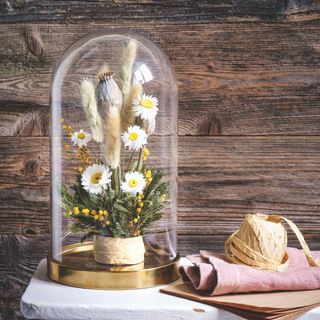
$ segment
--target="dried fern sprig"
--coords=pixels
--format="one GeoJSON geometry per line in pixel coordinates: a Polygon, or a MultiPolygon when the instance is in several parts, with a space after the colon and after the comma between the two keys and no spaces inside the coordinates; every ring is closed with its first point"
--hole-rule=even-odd
{"type": "Polygon", "coordinates": [[[131,88],[129,93],[125,98],[123,107],[121,111],[121,123],[122,131],[126,131],[129,126],[134,124],[135,120],[135,114],[133,110],[133,104],[134,100],[138,99],[138,97],[142,95],[142,85],[139,83],[134,83],[131,88]]]}
{"type": "Polygon", "coordinates": [[[132,39],[128,42],[128,44],[124,51],[122,59],[122,63],[121,84],[121,90],[122,92],[124,97],[126,97],[130,90],[131,83],[132,77],[132,70],[134,62],[136,58],[137,48],[137,44],[136,40],[132,39]]]}
{"type": "Polygon", "coordinates": [[[117,107],[111,106],[106,117],[106,124],[105,122],[106,129],[105,142],[104,155],[106,163],[113,169],[115,169],[119,166],[120,160],[121,138],[121,126],[120,113],[117,107]]]}
{"type": "Polygon", "coordinates": [[[104,135],[102,121],[100,115],[98,111],[95,93],[95,89],[93,83],[89,80],[85,79],[80,82],[80,89],[82,101],[82,106],[91,129],[92,134],[95,141],[101,143],[103,140],[104,135]]]}

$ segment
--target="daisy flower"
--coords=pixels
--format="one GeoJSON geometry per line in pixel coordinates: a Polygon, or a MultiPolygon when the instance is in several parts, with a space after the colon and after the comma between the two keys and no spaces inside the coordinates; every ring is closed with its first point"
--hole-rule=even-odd
{"type": "Polygon", "coordinates": [[[111,172],[109,168],[103,165],[95,164],[92,165],[86,168],[86,170],[82,173],[81,182],[84,189],[89,192],[94,194],[98,194],[102,192],[102,190],[106,188],[108,183],[110,183],[111,172]]]}
{"type": "Polygon", "coordinates": [[[142,96],[137,99],[133,101],[133,109],[136,115],[137,116],[141,117],[141,119],[149,121],[152,121],[155,117],[159,109],[157,107],[158,103],[158,99],[156,97],[149,95],[143,94],[142,96]]]}
{"type": "Polygon", "coordinates": [[[90,142],[92,138],[92,134],[90,134],[86,132],[81,129],[78,133],[78,131],[74,132],[72,136],[71,135],[71,139],[74,145],[78,145],[80,148],[85,146],[90,142]]]}
{"type": "Polygon", "coordinates": [[[121,183],[121,189],[123,192],[130,193],[135,196],[138,192],[142,192],[146,184],[146,182],[143,176],[140,172],[136,171],[132,172],[127,172],[125,175],[125,181],[121,183]]]}
{"type": "Polygon", "coordinates": [[[138,126],[134,125],[136,126],[130,126],[127,130],[127,131],[122,134],[122,140],[125,146],[129,148],[129,150],[132,150],[137,151],[147,143],[147,135],[145,131],[138,126]]]}

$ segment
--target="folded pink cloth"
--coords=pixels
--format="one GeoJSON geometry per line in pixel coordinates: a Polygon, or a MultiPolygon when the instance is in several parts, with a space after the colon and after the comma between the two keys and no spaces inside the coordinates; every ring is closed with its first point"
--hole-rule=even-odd
{"type": "MultiPolygon", "coordinates": [[[[224,255],[206,251],[200,251],[200,254],[188,256],[189,260],[195,264],[192,266],[181,266],[179,271],[184,282],[192,285],[195,289],[211,295],[219,295],[231,293],[248,292],[262,292],[280,290],[311,290],[320,288],[320,267],[310,267],[302,250],[292,248],[288,248],[289,262],[289,266],[286,271],[273,273],[259,270],[243,265],[233,264],[224,260],[224,255]]],[[[319,256],[319,252],[312,252],[315,257],[319,256]]]]}

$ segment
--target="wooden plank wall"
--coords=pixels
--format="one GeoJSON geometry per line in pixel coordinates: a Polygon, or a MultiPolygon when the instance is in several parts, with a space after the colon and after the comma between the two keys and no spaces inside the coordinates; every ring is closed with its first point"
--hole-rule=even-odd
{"type": "MultiPolygon", "coordinates": [[[[113,27],[127,27],[145,34],[165,50],[174,65],[179,85],[180,112],[179,117],[179,211],[178,220],[179,248],[182,255],[200,249],[222,249],[224,240],[238,225],[246,212],[280,213],[292,219],[300,226],[312,248],[319,248],[320,168],[320,6],[319,1],[304,0],[268,1],[251,0],[185,1],[156,1],[148,0],[136,2],[116,1],[39,1],[4,0],[0,5],[0,223],[0,320],[22,319],[19,313],[19,299],[40,259],[46,256],[49,244],[49,202],[48,95],[53,65],[71,43],[88,32],[113,27]]],[[[292,244],[297,242],[291,236],[292,244]]]]}

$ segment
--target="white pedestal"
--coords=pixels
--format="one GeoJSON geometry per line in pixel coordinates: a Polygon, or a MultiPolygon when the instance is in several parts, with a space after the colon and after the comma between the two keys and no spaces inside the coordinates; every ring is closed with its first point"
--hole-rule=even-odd
{"type": "MultiPolygon", "coordinates": [[[[49,280],[46,275],[46,260],[42,260],[39,265],[32,279],[21,300],[21,310],[24,316],[28,319],[65,320],[210,320],[240,320],[242,318],[223,310],[210,306],[160,293],[158,287],[145,289],[133,290],[112,291],[106,290],[93,290],[74,288],[55,283],[49,280]]],[[[302,320],[320,319],[320,307],[310,311],[300,318],[302,320]]],[[[182,259],[182,263],[187,263],[186,259],[182,259]]]]}

